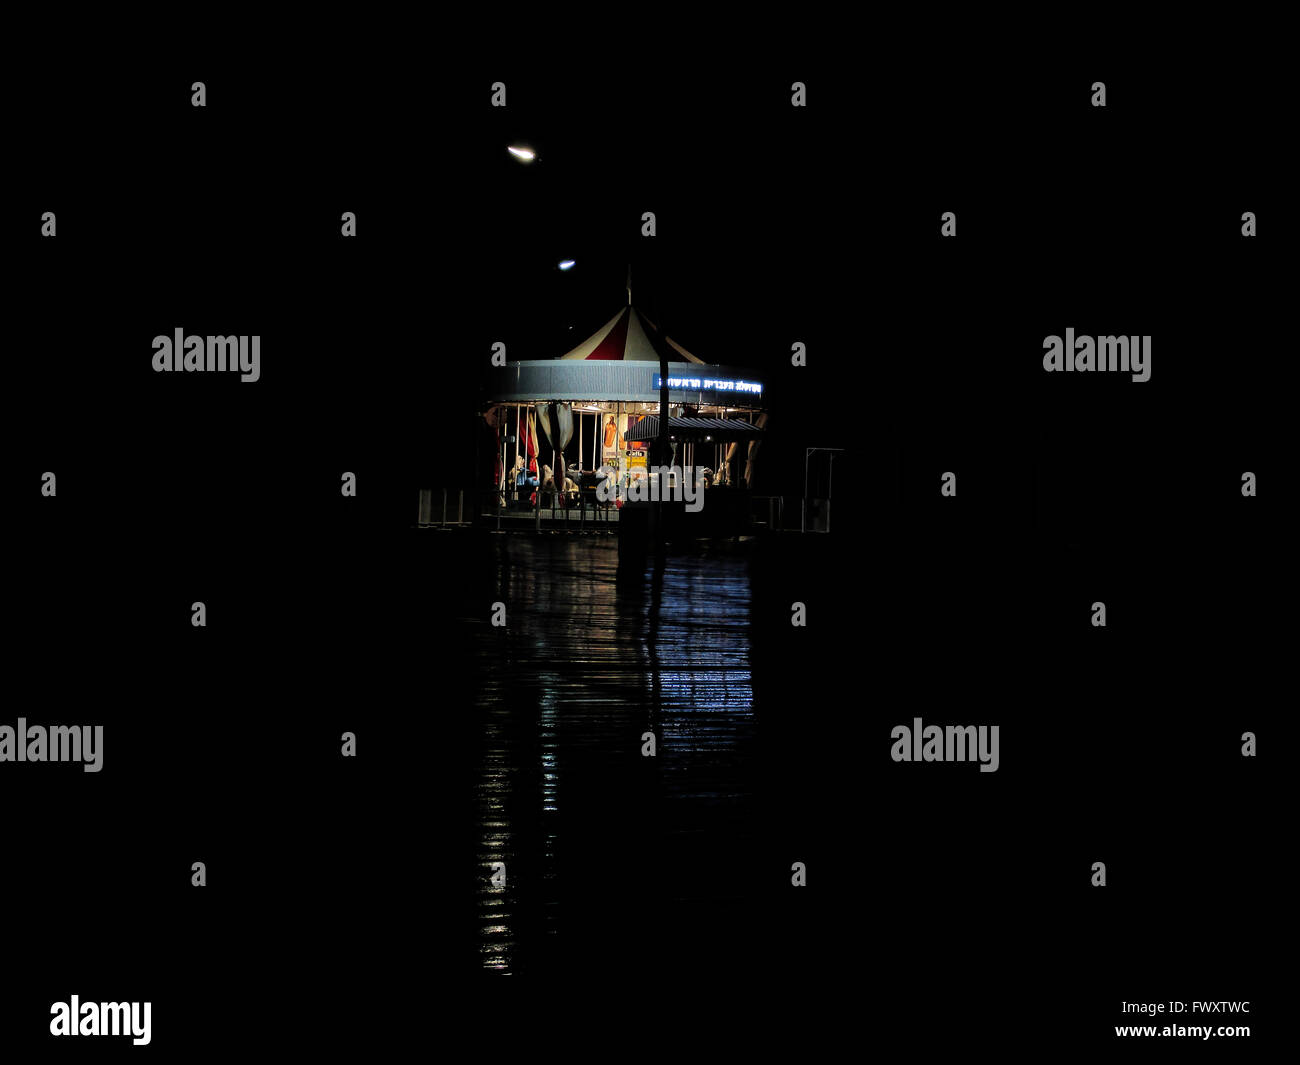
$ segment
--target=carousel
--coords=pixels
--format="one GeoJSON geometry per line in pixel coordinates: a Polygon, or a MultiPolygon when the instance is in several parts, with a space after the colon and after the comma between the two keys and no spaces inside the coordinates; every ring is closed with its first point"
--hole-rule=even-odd
{"type": "Polygon", "coordinates": [[[631,303],[630,301],[584,342],[554,360],[516,361],[494,369],[484,417],[496,440],[491,477],[493,500],[488,517],[528,517],[541,509],[568,519],[593,507],[607,520],[617,519],[618,499],[613,500],[613,514],[600,498],[621,494],[595,491],[608,478],[624,489],[633,479],[658,476],[649,463],[650,446],[660,433],[663,362],[667,362],[668,442],[674,474],[694,478],[711,492],[747,495],[767,419],[762,376],[740,367],[708,363],[677,344],[631,303]]]}

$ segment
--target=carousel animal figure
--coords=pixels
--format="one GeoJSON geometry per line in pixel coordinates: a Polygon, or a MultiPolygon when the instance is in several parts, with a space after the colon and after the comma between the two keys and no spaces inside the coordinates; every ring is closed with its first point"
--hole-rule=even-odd
{"type": "Polygon", "coordinates": [[[606,505],[614,498],[617,479],[616,471],[609,467],[602,467],[593,473],[593,482],[596,493],[596,500],[598,504],[603,501],[606,505]]]}

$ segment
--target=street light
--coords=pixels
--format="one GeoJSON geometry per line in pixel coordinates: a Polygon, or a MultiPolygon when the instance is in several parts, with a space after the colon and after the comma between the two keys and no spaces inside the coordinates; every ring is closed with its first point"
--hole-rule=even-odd
{"type": "Polygon", "coordinates": [[[532,162],[536,157],[535,153],[530,149],[521,147],[511,146],[506,150],[522,162],[532,162]]]}

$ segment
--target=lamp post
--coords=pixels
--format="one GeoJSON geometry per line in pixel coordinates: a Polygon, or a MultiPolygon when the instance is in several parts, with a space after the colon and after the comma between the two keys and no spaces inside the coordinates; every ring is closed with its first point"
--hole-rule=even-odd
{"type": "Polygon", "coordinates": [[[660,386],[659,393],[660,414],[656,444],[656,458],[652,464],[658,469],[659,489],[658,498],[654,505],[655,525],[655,534],[657,543],[663,534],[663,509],[666,486],[666,464],[663,458],[670,453],[668,361],[665,327],[660,307],[658,312],[660,386]]]}

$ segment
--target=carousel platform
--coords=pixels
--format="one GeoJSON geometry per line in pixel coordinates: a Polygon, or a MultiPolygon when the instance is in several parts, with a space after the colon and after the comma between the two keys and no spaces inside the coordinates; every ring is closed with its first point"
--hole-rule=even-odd
{"type": "Polygon", "coordinates": [[[540,507],[501,507],[481,513],[478,526],[516,532],[539,531],[558,531],[616,534],[621,511],[614,507],[553,507],[544,505],[540,507]]]}

